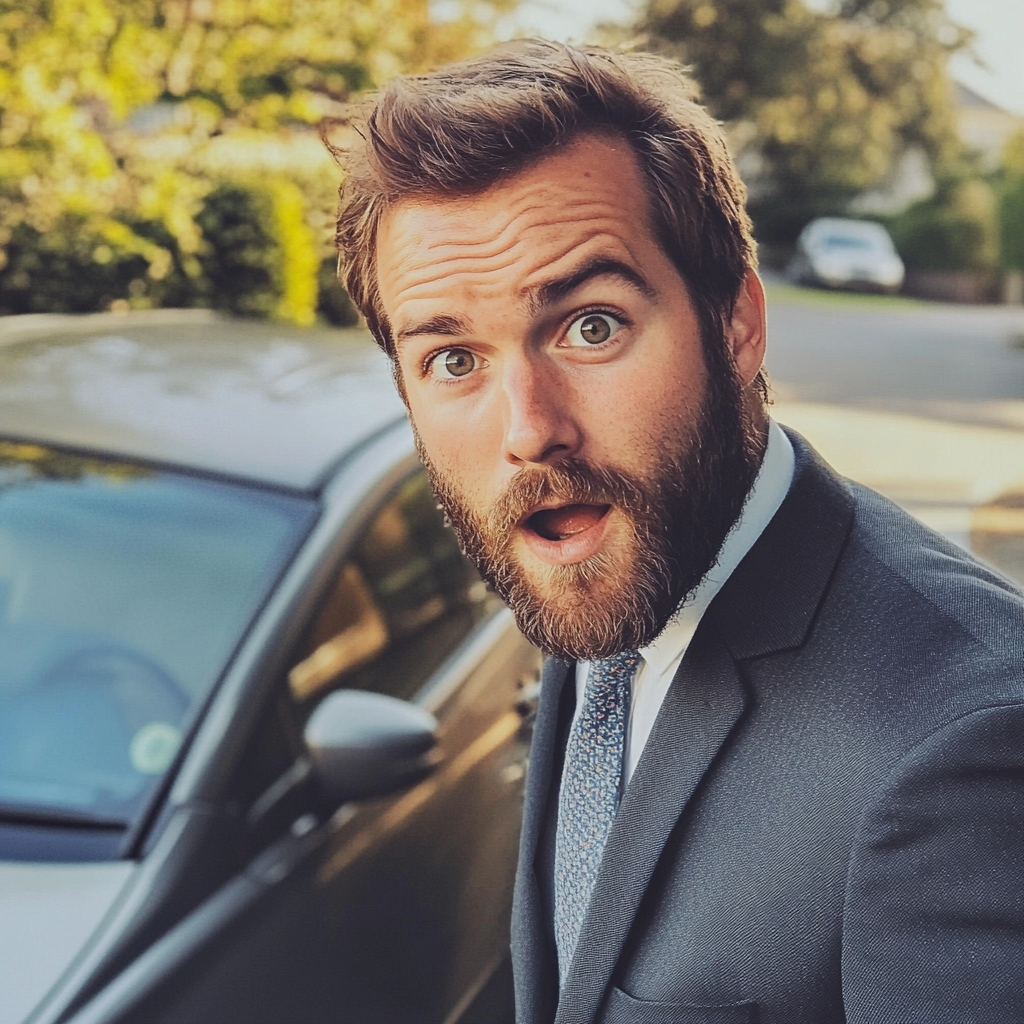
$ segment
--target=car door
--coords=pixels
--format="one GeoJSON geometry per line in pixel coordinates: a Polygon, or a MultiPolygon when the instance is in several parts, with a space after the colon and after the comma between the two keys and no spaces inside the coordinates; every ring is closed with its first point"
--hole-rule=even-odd
{"type": "MultiPolygon", "coordinates": [[[[246,826],[246,874],[259,888],[192,945],[179,966],[135,1002],[132,1012],[108,1019],[154,1023],[202,1020],[276,1024],[328,1021],[374,1024],[452,1024],[473,1019],[474,1007],[507,960],[509,921],[527,740],[517,703],[538,669],[538,655],[516,631],[510,615],[481,582],[438,513],[422,469],[415,470],[379,503],[338,565],[285,660],[286,668],[239,765],[233,799],[246,826]],[[301,739],[303,726],[323,698],[340,688],[369,690],[419,703],[438,717],[440,763],[431,775],[406,791],[337,808],[323,807],[301,739]]],[[[500,999],[486,1018],[495,1024],[512,1008],[500,999]]]]}
{"type": "Polygon", "coordinates": [[[334,834],[320,861],[315,885],[334,947],[349,966],[345,1002],[361,990],[358,1020],[446,1020],[497,966],[507,950],[509,910],[517,844],[525,743],[515,706],[518,684],[532,672],[537,657],[512,628],[509,617],[462,554],[437,509],[423,470],[417,470],[383,503],[335,576],[331,589],[299,645],[289,673],[289,690],[301,724],[325,695],[339,687],[365,689],[426,704],[439,719],[442,762],[433,776],[404,795],[346,809],[351,816],[334,834]]]}

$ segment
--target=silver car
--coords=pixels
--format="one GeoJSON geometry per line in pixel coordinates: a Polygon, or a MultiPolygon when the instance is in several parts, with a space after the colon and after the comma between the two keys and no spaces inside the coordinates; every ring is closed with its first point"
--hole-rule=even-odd
{"type": "Polygon", "coordinates": [[[899,291],[905,276],[904,266],[886,229],[880,224],[871,221],[829,217],[812,220],[803,230],[798,240],[796,254],[787,269],[787,276],[796,283],[810,284],[833,288],[868,289],[892,293],[899,291]]]}
{"type": "Polygon", "coordinates": [[[313,1024],[319,1022],[446,1024],[511,1020],[507,946],[524,766],[539,658],[460,552],[432,498],[384,358],[367,340],[221,320],[200,312],[72,319],[16,318],[0,323],[0,1023],[5,1024],[313,1024]]]}

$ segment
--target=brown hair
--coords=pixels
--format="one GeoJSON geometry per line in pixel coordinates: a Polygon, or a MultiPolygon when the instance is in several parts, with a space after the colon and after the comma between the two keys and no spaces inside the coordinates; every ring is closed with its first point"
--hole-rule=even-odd
{"type": "MultiPolygon", "coordinates": [[[[339,254],[339,276],[379,344],[393,359],[395,343],[380,301],[376,272],[376,236],[382,216],[394,203],[411,198],[469,196],[480,192],[584,132],[615,132],[627,140],[635,152],[649,189],[654,234],[688,286],[701,322],[710,371],[724,369],[723,333],[747,268],[756,267],[756,252],[745,207],[746,191],[735,170],[718,125],[694,99],[694,88],[677,63],[655,55],[571,47],[538,39],[504,46],[481,57],[448,66],[425,75],[396,77],[349,119],[363,143],[351,149],[340,149],[323,139],[347,173],[341,189],[336,238],[339,254]]],[[[767,388],[760,373],[754,386],[764,398],[767,388]]]]}

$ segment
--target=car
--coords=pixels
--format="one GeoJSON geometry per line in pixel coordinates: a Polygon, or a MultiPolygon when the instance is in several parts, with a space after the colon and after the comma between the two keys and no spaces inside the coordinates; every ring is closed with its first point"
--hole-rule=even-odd
{"type": "Polygon", "coordinates": [[[872,221],[830,217],[812,220],[799,235],[796,253],[787,268],[787,276],[796,283],[816,285],[831,288],[866,289],[894,293],[901,288],[905,274],[904,266],[887,231],[882,225],[872,221]]]}
{"type": "Polygon", "coordinates": [[[431,494],[386,358],[358,331],[345,334],[226,319],[204,311],[152,311],[125,315],[7,318],[0,326],[0,1018],[1,1024],[319,1024],[448,1024],[511,1020],[508,942],[525,764],[540,658],[461,552],[431,494]]]}

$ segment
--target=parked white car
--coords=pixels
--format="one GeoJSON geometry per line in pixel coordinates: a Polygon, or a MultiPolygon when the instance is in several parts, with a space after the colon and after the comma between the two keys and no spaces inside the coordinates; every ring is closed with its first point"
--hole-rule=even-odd
{"type": "Polygon", "coordinates": [[[904,280],[905,268],[886,229],[876,222],[841,218],[817,218],[806,226],[799,237],[796,254],[787,269],[787,277],[796,283],[809,284],[833,288],[867,289],[893,293],[899,290],[904,280]]]}

